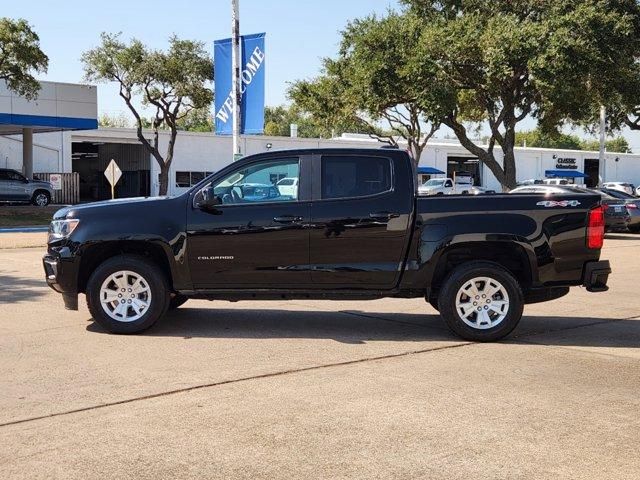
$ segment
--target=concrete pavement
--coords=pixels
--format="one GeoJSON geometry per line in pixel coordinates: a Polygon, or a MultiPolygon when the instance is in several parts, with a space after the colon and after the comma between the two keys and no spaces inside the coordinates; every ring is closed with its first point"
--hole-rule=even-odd
{"type": "Polygon", "coordinates": [[[91,321],[83,301],[79,312],[65,312],[61,299],[44,285],[40,264],[41,249],[0,249],[0,478],[534,478],[636,478],[640,467],[640,299],[635,292],[640,270],[640,236],[614,235],[607,239],[603,257],[612,260],[611,291],[593,295],[579,289],[554,302],[527,306],[522,323],[509,341],[496,344],[468,344],[450,335],[433,309],[423,301],[394,299],[364,302],[189,302],[143,336],[108,335],[91,321]]]}

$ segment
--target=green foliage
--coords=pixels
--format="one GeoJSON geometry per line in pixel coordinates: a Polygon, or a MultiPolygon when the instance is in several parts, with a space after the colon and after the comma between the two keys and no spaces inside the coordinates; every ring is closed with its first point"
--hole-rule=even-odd
{"type": "Polygon", "coordinates": [[[516,176],[513,149],[516,144],[515,132],[517,124],[528,116],[536,118],[544,131],[551,131],[567,121],[580,122],[592,117],[594,103],[607,102],[613,97],[621,78],[628,79],[632,77],[633,52],[639,51],[637,30],[640,17],[638,2],[622,0],[556,0],[552,2],[529,0],[472,0],[468,1],[452,0],[429,1],[421,0],[405,0],[407,16],[414,15],[422,20],[420,48],[414,59],[417,84],[430,100],[433,96],[432,85],[440,85],[438,105],[442,107],[443,123],[452,128],[463,145],[484,162],[505,188],[514,187],[516,176]],[[470,122],[487,122],[491,133],[487,148],[474,143],[467,131],[470,122]],[[502,166],[494,154],[495,144],[501,146],[504,156],[502,166]]]}
{"type": "MultiPolygon", "coordinates": [[[[621,136],[616,137],[605,141],[606,152],[627,153],[632,153],[632,151],[627,140],[621,136]]],[[[584,140],[581,144],[581,149],[585,150],[594,151],[599,151],[600,145],[599,140],[593,139],[591,140],[584,140]]]]}
{"type": "Polygon", "coordinates": [[[516,146],[523,146],[541,148],[574,149],[578,150],[582,149],[582,140],[577,135],[573,135],[556,132],[550,133],[546,133],[539,129],[535,129],[535,130],[516,132],[515,136],[516,142],[516,146]]]}
{"type": "Polygon", "coordinates": [[[265,127],[264,134],[270,136],[290,136],[290,125],[295,123],[298,127],[298,136],[304,138],[330,138],[340,135],[346,131],[354,131],[348,130],[335,129],[329,130],[322,122],[318,122],[314,116],[300,111],[295,105],[287,107],[288,106],[265,107],[265,127]]]}
{"type": "Polygon", "coordinates": [[[84,53],[82,59],[85,69],[86,80],[98,82],[115,82],[119,84],[119,94],[135,118],[137,126],[137,135],[139,140],[155,158],[161,168],[160,179],[160,195],[166,194],[168,187],[168,173],[173,157],[173,152],[178,129],[188,123],[186,119],[193,110],[208,108],[213,100],[213,91],[209,86],[213,76],[213,63],[203,43],[170,37],[168,51],[150,50],[138,40],[133,40],[126,44],[120,39],[120,35],[102,33],[100,46],[84,53]],[[154,131],[154,137],[151,142],[143,135],[142,130],[147,127],[147,121],[141,112],[139,104],[155,112],[150,126],[154,131]],[[158,131],[165,127],[171,132],[166,152],[162,154],[159,150],[158,131]]]}
{"type": "Polygon", "coordinates": [[[213,132],[215,128],[214,121],[210,106],[190,110],[188,113],[177,120],[177,126],[178,130],[181,130],[195,132],[213,132]]]}
{"type": "MultiPolygon", "coordinates": [[[[309,114],[324,131],[348,131],[366,133],[396,145],[399,138],[407,140],[415,158],[419,157],[426,143],[439,126],[439,118],[431,112],[434,108],[437,112],[437,97],[430,95],[424,84],[416,82],[417,73],[412,67],[420,36],[421,25],[417,18],[389,12],[385,18],[371,16],[351,22],[343,32],[338,56],[334,59],[325,59],[322,75],[312,80],[303,80],[292,83],[288,93],[296,108],[309,114]]],[[[437,92],[437,87],[432,85],[433,91],[437,92]]]]}
{"type": "Polygon", "coordinates": [[[24,19],[14,20],[7,18],[0,18],[0,78],[6,81],[9,89],[29,99],[35,98],[41,86],[31,72],[43,73],[47,71],[48,63],[48,58],[40,48],[38,36],[24,19]]]}
{"type": "Polygon", "coordinates": [[[99,116],[98,120],[98,124],[100,127],[113,128],[126,128],[130,127],[131,123],[129,118],[123,113],[119,113],[118,115],[111,115],[104,113],[99,116]]]}
{"type": "MultiPolygon", "coordinates": [[[[564,149],[598,151],[599,149],[599,140],[595,139],[581,139],[579,136],[557,132],[547,133],[538,128],[538,129],[527,131],[516,132],[516,146],[524,146],[538,148],[564,149]]],[[[606,150],[610,152],[627,153],[632,153],[627,140],[621,136],[617,136],[606,141],[606,150]]]]}

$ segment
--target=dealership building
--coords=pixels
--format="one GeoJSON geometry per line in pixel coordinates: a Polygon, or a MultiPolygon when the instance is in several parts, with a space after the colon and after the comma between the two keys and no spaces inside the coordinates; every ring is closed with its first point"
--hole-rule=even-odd
{"type": "MultiPolygon", "coordinates": [[[[46,178],[48,174],[59,173],[73,175],[78,195],[72,200],[87,201],[110,198],[110,188],[103,173],[109,162],[114,159],[124,174],[116,187],[116,197],[157,195],[159,168],[155,160],[137,140],[135,129],[102,128],[87,130],[55,128],[54,131],[34,132],[32,145],[34,174],[46,178]]],[[[219,170],[231,162],[232,154],[232,141],[230,137],[207,133],[179,132],[170,174],[170,194],[180,194],[209,174],[219,170]]],[[[574,179],[576,183],[595,184],[598,178],[598,152],[523,147],[516,149],[517,173],[519,181],[544,178],[548,170],[560,170],[572,175],[583,173],[586,177],[574,179]]],[[[453,172],[471,174],[476,185],[499,191],[500,185],[488,169],[458,143],[451,140],[434,140],[429,142],[420,160],[420,166],[432,167],[453,176],[453,172]]],[[[272,150],[327,147],[380,147],[380,143],[363,135],[347,135],[333,139],[311,139],[252,135],[241,137],[242,152],[246,155],[272,150]]],[[[605,181],[624,181],[640,185],[640,155],[608,152],[605,156],[605,181]]],[[[11,168],[24,171],[22,135],[0,135],[0,168],[11,168]]],[[[160,132],[160,151],[165,150],[169,136],[166,132],[160,132]]],[[[150,139],[153,133],[146,132],[150,139]]]]}

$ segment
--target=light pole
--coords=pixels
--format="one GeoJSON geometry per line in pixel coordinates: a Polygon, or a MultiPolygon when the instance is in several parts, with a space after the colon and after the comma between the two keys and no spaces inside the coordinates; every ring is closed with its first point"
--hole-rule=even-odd
{"type": "Polygon", "coordinates": [[[602,183],[606,181],[605,177],[606,175],[605,153],[606,129],[606,110],[605,106],[600,106],[600,134],[599,157],[598,186],[600,187],[602,183]]]}
{"type": "Polygon", "coordinates": [[[233,143],[233,161],[237,160],[241,155],[240,138],[241,114],[240,110],[241,102],[241,92],[239,83],[240,77],[240,43],[239,20],[239,0],[232,0],[232,103],[233,127],[232,131],[233,143]]]}

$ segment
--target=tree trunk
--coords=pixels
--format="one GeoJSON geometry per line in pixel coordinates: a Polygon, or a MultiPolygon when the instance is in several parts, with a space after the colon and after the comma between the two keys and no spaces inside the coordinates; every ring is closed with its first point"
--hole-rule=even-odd
{"type": "Polygon", "coordinates": [[[512,176],[512,180],[507,178],[506,171],[499,163],[495,157],[492,144],[487,151],[474,143],[468,136],[465,127],[455,119],[449,117],[442,122],[452,129],[463,147],[473,154],[477,156],[482,165],[486,165],[505,191],[507,191],[515,186],[515,163],[513,160],[513,142],[509,151],[503,150],[504,158],[503,165],[510,165],[508,170],[512,176]],[[509,154],[512,158],[506,158],[509,154]]]}
{"type": "Polygon", "coordinates": [[[169,177],[169,167],[164,163],[160,165],[159,186],[159,196],[163,196],[167,195],[168,191],[169,177]]]}

